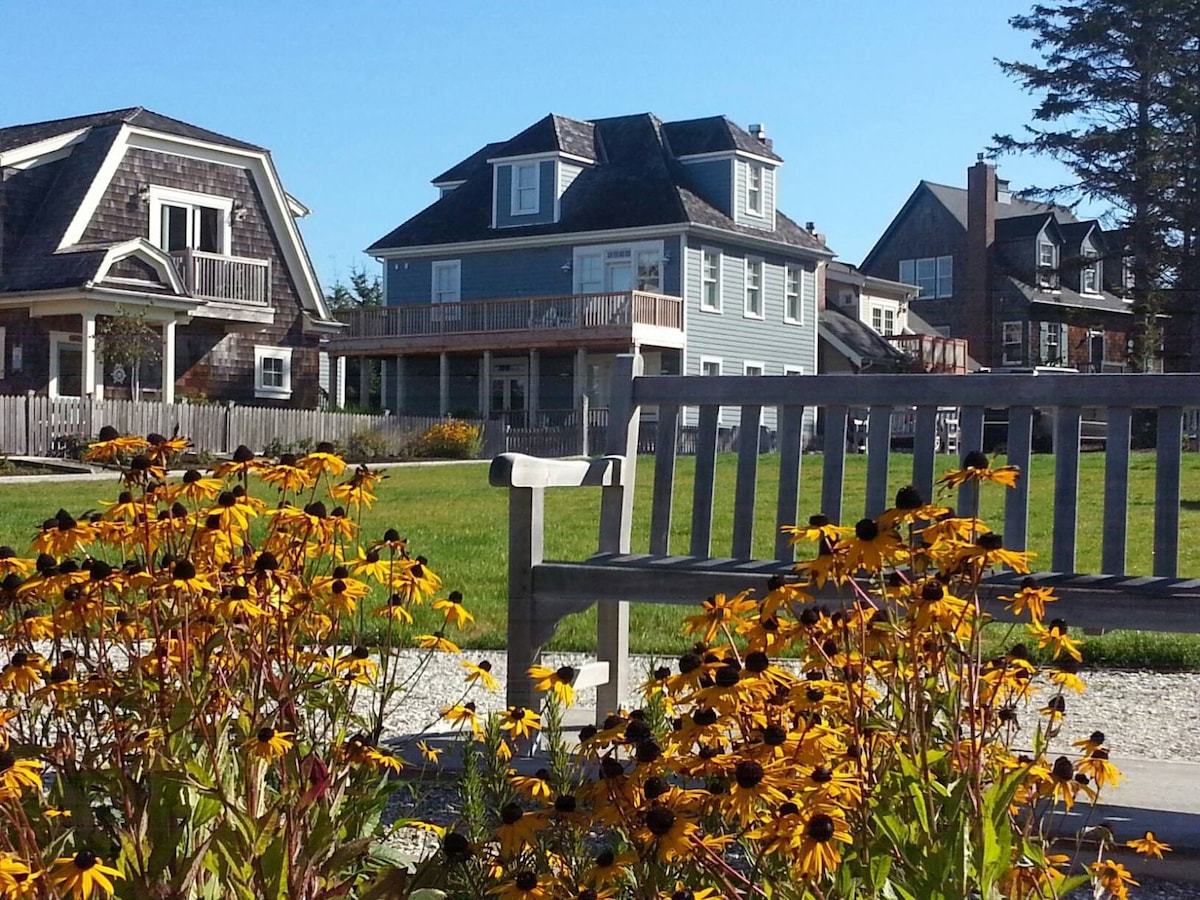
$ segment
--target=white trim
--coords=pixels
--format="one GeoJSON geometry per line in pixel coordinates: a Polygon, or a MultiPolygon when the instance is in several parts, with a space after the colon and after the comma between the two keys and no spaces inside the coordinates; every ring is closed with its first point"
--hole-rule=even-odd
{"type": "Polygon", "coordinates": [[[785,376],[795,376],[804,374],[804,367],[800,365],[784,364],[782,367],[782,374],[785,376]]]}
{"type": "Polygon", "coordinates": [[[758,369],[757,376],[764,376],[766,373],[766,367],[763,361],[743,360],[743,376],[748,376],[751,374],[748,370],[752,368],[758,369]]]}
{"type": "MultiPolygon", "coordinates": [[[[186,207],[193,210],[199,207],[219,210],[221,214],[221,246],[216,252],[224,256],[232,256],[232,220],[234,198],[149,184],[149,242],[164,251],[162,231],[162,207],[166,205],[186,207]]],[[[188,245],[189,249],[201,249],[194,246],[195,236],[194,220],[189,212],[188,245]]]]}
{"type": "Polygon", "coordinates": [[[7,362],[8,358],[6,340],[6,328],[0,325],[0,381],[4,380],[7,374],[7,362]]]}
{"type": "Polygon", "coordinates": [[[773,167],[778,167],[782,165],[781,161],[767,156],[752,153],[739,148],[732,150],[713,151],[702,153],[677,156],[676,159],[685,163],[696,161],[716,160],[721,159],[736,159],[754,160],[773,167]]]}
{"type": "Polygon", "coordinates": [[[116,262],[129,257],[137,257],[155,269],[161,279],[161,283],[169,286],[174,293],[182,295],[186,294],[185,286],[172,257],[158,246],[143,238],[138,238],[109,248],[96,271],[93,282],[108,281],[126,282],[135,279],[106,278],[107,273],[116,262]]]}
{"type": "Polygon", "coordinates": [[[510,165],[510,208],[509,215],[513,217],[535,215],[541,212],[540,182],[541,178],[540,172],[541,160],[537,160],[529,162],[518,162],[510,165]],[[533,183],[531,187],[520,187],[518,179],[518,170],[533,170],[533,183]],[[521,190],[533,190],[533,206],[529,209],[522,209],[520,205],[521,190]]]}
{"type": "Polygon", "coordinates": [[[762,321],[765,317],[765,298],[766,264],[764,258],[753,256],[746,256],[743,261],[743,317],[762,321]],[[758,312],[751,310],[749,301],[750,295],[750,273],[752,264],[757,264],[759,268],[759,276],[757,289],[758,295],[758,312]]]}
{"type": "Polygon", "coordinates": [[[438,304],[460,302],[462,294],[461,285],[461,260],[454,259],[452,260],[441,260],[431,261],[431,273],[430,300],[431,304],[438,304]],[[457,285],[456,296],[451,300],[438,300],[437,275],[439,270],[453,271],[456,275],[457,285]]]}
{"type": "Polygon", "coordinates": [[[292,195],[284,191],[285,197],[288,208],[294,217],[299,218],[304,218],[311,214],[311,209],[292,195]]]}
{"type": "Polygon", "coordinates": [[[289,399],[292,394],[291,368],[293,348],[289,347],[255,345],[254,393],[256,398],[275,399],[289,399]],[[282,361],[282,386],[268,385],[263,384],[263,362],[268,359],[282,361]]]}
{"type": "Polygon", "coordinates": [[[86,397],[86,375],[84,369],[86,350],[83,333],[53,330],[48,332],[49,348],[49,377],[47,385],[48,397],[55,398],[66,396],[73,397],[86,397]],[[80,394],[63,395],[59,390],[59,344],[78,347],[80,354],[80,394]]]}
{"type": "MultiPolygon", "coordinates": [[[[659,289],[653,293],[662,293],[665,289],[665,241],[626,242],[601,244],[582,244],[572,247],[572,293],[577,294],[584,293],[579,279],[581,259],[585,257],[599,257],[601,269],[601,282],[600,293],[615,290],[609,286],[608,274],[609,252],[614,251],[629,251],[628,259],[632,286],[631,290],[641,290],[637,286],[637,265],[639,253],[655,254],[659,265],[659,289]]],[[[623,257],[618,264],[624,261],[623,257]]]]}
{"type": "Polygon", "coordinates": [[[746,196],[745,215],[760,218],[765,218],[765,170],[763,165],[747,161],[745,166],[746,182],[746,196]],[[750,201],[752,192],[751,187],[753,174],[757,172],[758,176],[757,196],[758,200],[757,206],[752,206],[750,201]]]}
{"type": "Polygon", "coordinates": [[[458,180],[436,181],[430,183],[435,187],[442,189],[455,189],[466,183],[466,179],[460,179],[458,180]]]}
{"type": "Polygon", "coordinates": [[[700,250],[700,286],[699,309],[704,312],[716,314],[723,314],[723,298],[724,254],[719,248],[701,245],[700,250]],[[710,252],[716,254],[716,305],[706,305],[706,285],[711,282],[706,278],[705,269],[705,255],[710,252]]]}
{"type": "Polygon", "coordinates": [[[783,266],[784,272],[783,320],[784,324],[804,325],[804,281],[805,267],[795,263],[787,263],[783,266]],[[796,307],[799,315],[795,317],[789,316],[788,305],[790,294],[788,288],[788,279],[793,272],[796,276],[796,307]]]}
{"type": "Polygon", "coordinates": [[[83,199],[77,209],[57,249],[62,251],[79,241],[122,160],[127,150],[131,147],[202,160],[249,170],[263,197],[265,210],[298,293],[302,308],[322,321],[333,322],[294,218],[290,213],[284,192],[272,160],[268,151],[237,148],[157,132],[123,124],[83,199]]]}
{"type": "Polygon", "coordinates": [[[13,168],[23,170],[33,168],[60,159],[69,154],[70,148],[84,139],[91,128],[83,128],[10,149],[0,154],[0,168],[13,168]]]}
{"type": "Polygon", "coordinates": [[[705,376],[704,368],[705,364],[711,364],[715,363],[718,369],[717,374],[718,376],[723,374],[723,358],[703,355],[698,357],[698,375],[705,376]]]}
{"type": "MultiPolygon", "coordinates": [[[[562,160],[556,158],[554,162],[553,180],[554,188],[553,215],[553,223],[559,223],[561,216],[561,201],[562,191],[561,187],[562,175],[562,160]]],[[[539,182],[540,180],[540,171],[539,173],[539,182]]]]}
{"type": "Polygon", "coordinates": [[[506,164],[520,162],[539,161],[555,159],[563,159],[588,164],[594,164],[597,160],[561,151],[546,151],[535,153],[525,154],[503,157],[495,157],[485,160],[489,164],[506,164]]]}

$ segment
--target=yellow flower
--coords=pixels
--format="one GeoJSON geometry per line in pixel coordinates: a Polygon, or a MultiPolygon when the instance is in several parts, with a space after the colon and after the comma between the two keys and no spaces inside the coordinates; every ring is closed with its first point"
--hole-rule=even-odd
{"type": "Polygon", "coordinates": [[[315,478],[323,473],[332,476],[340,476],[346,467],[345,461],[335,453],[334,445],[329,442],[320,442],[314,451],[307,454],[299,460],[299,465],[306,469],[310,475],[315,478]]]}
{"type": "Polygon", "coordinates": [[[34,760],[24,759],[16,759],[12,752],[6,749],[0,751],[0,798],[19,795],[26,789],[40,791],[42,787],[41,764],[34,760]]]}
{"type": "Polygon", "coordinates": [[[16,900],[21,897],[30,895],[34,880],[37,876],[26,862],[14,854],[0,851],[0,898],[7,900],[16,900]]]}
{"type": "Polygon", "coordinates": [[[316,478],[305,468],[300,465],[295,454],[285,453],[280,456],[277,464],[264,467],[260,474],[263,480],[277,487],[281,493],[286,492],[298,493],[312,486],[316,478]]]}
{"type": "Polygon", "coordinates": [[[652,805],[642,816],[643,827],[637,834],[641,841],[652,846],[658,857],[665,862],[680,858],[686,859],[690,854],[690,845],[692,837],[699,829],[690,817],[665,805],[652,805]]]}
{"type": "Polygon", "coordinates": [[[1053,652],[1053,658],[1058,659],[1064,652],[1077,662],[1082,662],[1082,654],[1079,648],[1080,642],[1069,637],[1067,623],[1062,619],[1053,619],[1048,627],[1036,621],[1026,626],[1027,632],[1033,637],[1037,639],[1039,648],[1051,647],[1053,652]]]}
{"type": "Polygon", "coordinates": [[[535,813],[528,813],[515,803],[509,803],[500,810],[500,823],[495,832],[500,844],[501,853],[506,856],[510,856],[525,846],[535,843],[537,833],[544,823],[541,817],[535,813]]]}
{"type": "Polygon", "coordinates": [[[243,743],[244,747],[249,750],[251,756],[271,762],[280,758],[292,748],[293,742],[287,739],[293,736],[293,732],[278,732],[272,727],[261,727],[255,736],[243,743]]]}
{"type": "Polygon", "coordinates": [[[1018,467],[1009,465],[993,468],[986,455],[980,451],[970,451],[965,458],[962,469],[948,471],[938,482],[950,488],[956,488],[972,481],[978,482],[989,481],[1014,489],[1020,473],[1018,467]]]}
{"type": "Polygon", "coordinates": [[[1128,886],[1139,884],[1122,864],[1111,860],[1106,860],[1093,863],[1088,867],[1093,879],[1116,900],[1125,900],[1128,896],[1128,886]]]}
{"type": "Polygon", "coordinates": [[[436,765],[439,761],[441,755],[445,750],[442,748],[434,748],[429,746],[426,741],[422,740],[417,742],[417,746],[424,758],[429,762],[436,765]]]}
{"type": "Polygon", "coordinates": [[[443,611],[446,623],[454,622],[459,630],[463,629],[466,623],[474,621],[474,617],[465,607],[462,602],[463,596],[460,591],[455,590],[450,592],[447,598],[435,601],[432,605],[433,610],[443,611]]]}
{"type": "Polygon", "coordinates": [[[475,735],[481,735],[483,731],[474,701],[441,708],[439,715],[460,729],[465,724],[470,726],[475,735]]]}
{"type": "Polygon", "coordinates": [[[514,740],[528,738],[540,727],[540,716],[536,713],[523,707],[511,707],[501,716],[500,723],[501,729],[509,733],[514,740]]]}
{"type": "Polygon", "coordinates": [[[1157,840],[1153,831],[1146,831],[1143,838],[1127,841],[1126,845],[1139,854],[1162,859],[1164,852],[1170,852],[1172,847],[1168,844],[1157,840]]]}
{"type": "Polygon", "coordinates": [[[469,684],[478,683],[491,692],[498,689],[498,682],[492,674],[492,664],[486,659],[476,664],[465,660],[459,664],[468,672],[464,680],[469,684]]]}
{"type": "Polygon", "coordinates": [[[574,700],[574,692],[573,683],[578,673],[574,667],[567,665],[554,669],[536,664],[527,670],[528,676],[534,680],[536,690],[544,692],[553,691],[561,704],[565,707],[570,707],[574,700]]]}
{"type": "Polygon", "coordinates": [[[526,870],[518,873],[512,881],[503,883],[489,889],[488,893],[494,895],[500,900],[547,900],[552,896],[549,892],[550,884],[544,877],[540,877],[534,872],[526,870]]]}
{"type": "Polygon", "coordinates": [[[756,603],[750,596],[749,590],[727,598],[725,594],[718,594],[703,601],[701,613],[686,618],[685,632],[691,634],[703,632],[701,640],[710,643],[721,628],[737,624],[740,619],[756,608],[756,603]]]}
{"type": "Polygon", "coordinates": [[[845,565],[851,572],[861,568],[871,573],[878,572],[885,564],[900,562],[907,559],[908,552],[893,531],[881,528],[875,520],[865,517],[855,525],[854,534],[843,541],[837,549],[845,552],[845,565]]]}
{"type": "Polygon", "coordinates": [[[818,879],[837,866],[841,859],[839,843],[852,843],[849,827],[840,810],[833,807],[814,807],[808,815],[807,820],[798,836],[795,861],[795,872],[803,878],[818,879]]]}
{"type": "Polygon", "coordinates": [[[123,878],[119,870],[103,865],[103,860],[90,850],[81,850],[71,857],[56,858],[46,878],[61,892],[69,894],[72,900],[87,900],[93,896],[110,897],[114,892],[114,887],[110,878],[123,878]]]}
{"type": "Polygon", "coordinates": [[[1020,589],[1012,596],[1001,596],[1000,599],[1009,603],[1009,612],[1016,617],[1027,609],[1033,619],[1040,620],[1045,617],[1045,604],[1056,600],[1052,589],[1039,587],[1033,577],[1026,577],[1022,582],[1020,589]]]}
{"type": "Polygon", "coordinates": [[[445,638],[441,631],[433,634],[416,635],[416,639],[422,649],[433,649],[449,653],[460,654],[461,650],[457,645],[445,638]]]}
{"type": "Polygon", "coordinates": [[[148,441],[138,436],[129,435],[121,436],[113,426],[104,426],[100,431],[97,441],[89,445],[82,458],[85,461],[92,461],[106,463],[114,462],[121,455],[129,456],[141,452],[150,446],[148,441]]]}

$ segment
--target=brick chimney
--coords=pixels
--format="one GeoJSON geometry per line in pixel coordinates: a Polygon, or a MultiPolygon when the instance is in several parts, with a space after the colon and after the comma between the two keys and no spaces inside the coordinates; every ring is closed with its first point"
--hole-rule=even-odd
{"type": "Polygon", "coordinates": [[[985,161],[980,153],[977,163],[968,170],[967,236],[965,284],[965,324],[970,353],[983,365],[993,365],[997,356],[991,296],[991,253],[995,238],[997,183],[994,165],[985,161]]]}

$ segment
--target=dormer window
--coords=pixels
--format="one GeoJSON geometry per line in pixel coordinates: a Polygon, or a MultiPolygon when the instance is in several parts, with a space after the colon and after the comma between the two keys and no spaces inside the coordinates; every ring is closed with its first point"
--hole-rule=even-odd
{"type": "Polygon", "coordinates": [[[1052,241],[1040,240],[1038,246],[1038,280],[1039,286],[1053,288],[1058,286],[1058,277],[1057,273],[1058,261],[1058,248],[1052,241]]]}
{"type": "Polygon", "coordinates": [[[748,165],[747,188],[747,211],[752,214],[761,215],[763,211],[762,186],[763,180],[763,166],[753,163],[748,165]]]}
{"type": "Polygon", "coordinates": [[[233,203],[232,199],[192,192],[153,186],[149,187],[149,240],[167,252],[180,252],[190,250],[225,255],[230,253],[230,238],[233,203]]]}
{"type": "Polygon", "coordinates": [[[536,214],[539,210],[539,164],[535,162],[514,165],[512,175],[512,216],[536,214]]]}
{"type": "Polygon", "coordinates": [[[1081,271],[1081,293],[1095,294],[1099,292],[1101,281],[1101,264],[1097,253],[1091,249],[1084,252],[1085,261],[1081,271]]]}

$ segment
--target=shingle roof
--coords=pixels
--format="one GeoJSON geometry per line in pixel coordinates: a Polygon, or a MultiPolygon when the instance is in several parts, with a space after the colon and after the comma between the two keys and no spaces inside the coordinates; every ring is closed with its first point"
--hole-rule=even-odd
{"type": "Polygon", "coordinates": [[[542,153],[561,152],[596,160],[596,153],[593,123],[574,120],[551,113],[497,148],[492,156],[501,158],[542,153]]]}
{"type": "Polygon", "coordinates": [[[737,225],[724,213],[703,199],[686,167],[677,161],[664,141],[665,124],[649,113],[598,119],[586,124],[555,116],[546,117],[513,139],[488,152],[486,147],[439,176],[437,181],[464,180],[462,185],[417,214],[367,248],[368,253],[396,248],[478,241],[505,237],[562,234],[673,224],[697,224],[828,254],[824,244],[781,212],[777,214],[775,231],[737,225]],[[589,132],[578,125],[588,125],[598,164],[585,167],[561,198],[560,222],[525,226],[516,231],[491,229],[492,172],[485,160],[523,153],[542,152],[554,142],[578,155],[579,140],[589,132]],[[563,126],[570,123],[572,138],[568,141],[563,126]]]}
{"type": "Polygon", "coordinates": [[[860,365],[865,361],[881,364],[898,365],[905,361],[905,355],[889,342],[859,320],[833,307],[827,307],[818,313],[818,335],[836,345],[841,353],[848,349],[857,356],[856,364],[860,365]]]}
{"type": "Polygon", "coordinates": [[[434,178],[431,183],[436,184],[464,181],[477,170],[486,165],[486,160],[495,156],[498,149],[503,146],[503,142],[493,142],[487,144],[465,159],[434,178]]]}
{"type": "Polygon", "coordinates": [[[1052,292],[1042,291],[1012,276],[1002,276],[998,286],[1000,293],[1010,298],[1022,298],[1028,302],[1063,308],[1079,308],[1116,313],[1132,314],[1131,304],[1108,292],[1094,295],[1081,293],[1064,286],[1052,292]]]}
{"type": "MultiPolygon", "coordinates": [[[[995,206],[997,220],[1040,214],[1053,214],[1058,222],[1077,222],[1075,215],[1067,208],[1055,205],[1026,200],[1013,195],[1009,202],[997,202],[995,206]]],[[[964,228],[967,227],[967,189],[922,180],[920,184],[934,196],[951,212],[964,228]]]]}
{"type": "Polygon", "coordinates": [[[1056,223],[1050,229],[1054,230],[1059,227],[1051,214],[1047,212],[1043,212],[1028,215],[998,218],[996,222],[995,236],[997,241],[1004,241],[1019,240],[1035,236],[1041,232],[1051,221],[1056,223]]]}
{"type": "Polygon", "coordinates": [[[135,107],[42,122],[0,128],[0,151],[33,143],[83,128],[127,124],[182,137],[227,145],[243,149],[261,151],[265,148],[242,141],[140,107],[135,107]]]}
{"type": "Polygon", "coordinates": [[[723,115],[666,123],[664,129],[672,150],[677,157],[728,151],[739,150],[783,162],[768,146],[754,137],[723,115]]]}

